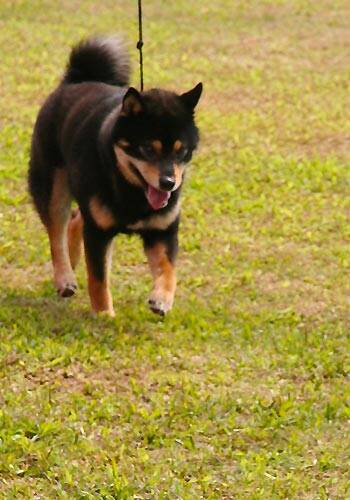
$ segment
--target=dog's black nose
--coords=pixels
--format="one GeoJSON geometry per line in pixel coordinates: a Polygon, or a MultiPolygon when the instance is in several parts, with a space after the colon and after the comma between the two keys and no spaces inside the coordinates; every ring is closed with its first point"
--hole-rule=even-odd
{"type": "Polygon", "coordinates": [[[166,176],[162,176],[161,178],[160,176],[159,183],[160,189],[168,191],[172,190],[175,185],[176,180],[172,177],[166,176]]]}

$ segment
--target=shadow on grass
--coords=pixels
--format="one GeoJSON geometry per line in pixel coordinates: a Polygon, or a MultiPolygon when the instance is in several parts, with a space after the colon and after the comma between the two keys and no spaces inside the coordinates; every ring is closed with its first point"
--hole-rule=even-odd
{"type": "Polygon", "coordinates": [[[156,356],[163,348],[176,353],[187,349],[200,352],[209,349],[214,349],[226,355],[227,351],[233,353],[243,349],[261,350],[272,349],[282,353],[286,350],[300,352],[305,348],[321,341],[325,329],[308,321],[291,309],[281,310],[265,310],[254,313],[238,303],[232,307],[222,301],[222,297],[212,298],[210,303],[188,290],[185,296],[179,294],[174,309],[167,317],[161,318],[148,310],[142,285],[131,289],[123,286],[116,291],[114,295],[116,318],[111,318],[101,315],[95,316],[91,311],[86,291],[82,289],[76,298],[62,299],[56,296],[49,282],[43,282],[38,290],[0,288],[0,333],[2,341],[10,348],[12,339],[20,340],[20,349],[25,350],[27,345],[52,342],[65,348],[74,344],[78,350],[80,345],[85,349],[107,350],[120,353],[125,349],[144,349],[145,355],[156,356]]]}
{"type": "Polygon", "coordinates": [[[121,287],[114,296],[116,317],[112,318],[102,315],[94,315],[91,311],[86,290],[81,290],[79,294],[71,299],[62,299],[56,296],[49,282],[43,282],[41,286],[34,290],[0,287],[0,332],[5,341],[9,342],[12,336],[23,337],[26,342],[50,339],[65,345],[79,341],[93,345],[98,344],[114,350],[123,344],[136,345],[147,342],[153,345],[155,350],[159,344],[170,346],[190,344],[194,338],[205,341],[209,337],[216,337],[221,334],[223,339],[226,333],[232,329],[232,321],[228,311],[219,313],[215,308],[210,309],[195,296],[183,298],[179,298],[173,310],[167,317],[163,318],[152,313],[145,302],[145,295],[142,286],[135,291],[121,287]]]}
{"type": "Polygon", "coordinates": [[[167,321],[153,315],[147,310],[145,305],[141,305],[137,303],[133,306],[122,304],[117,309],[117,318],[112,318],[102,315],[94,315],[91,311],[87,299],[78,296],[71,299],[62,299],[56,296],[53,290],[48,290],[48,286],[44,285],[41,290],[32,291],[17,289],[0,289],[0,328],[8,335],[10,331],[16,331],[17,335],[21,334],[27,337],[44,337],[60,339],[65,342],[84,338],[87,342],[90,336],[92,340],[107,343],[115,342],[116,337],[127,333],[130,337],[147,335],[149,327],[162,326],[167,321]]]}

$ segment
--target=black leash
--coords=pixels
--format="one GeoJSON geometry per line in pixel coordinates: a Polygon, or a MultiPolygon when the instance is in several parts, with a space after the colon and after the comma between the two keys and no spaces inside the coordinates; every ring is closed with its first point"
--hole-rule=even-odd
{"type": "Polygon", "coordinates": [[[143,82],[143,58],[142,49],[143,45],[142,28],[142,0],[138,0],[138,13],[139,35],[139,39],[136,46],[139,51],[140,76],[140,88],[142,92],[144,87],[143,82]]]}

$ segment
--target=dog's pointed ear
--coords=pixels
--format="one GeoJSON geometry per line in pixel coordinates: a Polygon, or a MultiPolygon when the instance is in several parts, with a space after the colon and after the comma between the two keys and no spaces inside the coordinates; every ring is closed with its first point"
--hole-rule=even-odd
{"type": "Polygon", "coordinates": [[[203,85],[200,81],[194,88],[187,92],[183,93],[180,97],[183,102],[188,109],[190,110],[194,110],[200,98],[203,89],[203,85]]]}
{"type": "Polygon", "coordinates": [[[142,98],[140,94],[135,88],[131,87],[130,87],[124,96],[122,104],[122,111],[125,115],[136,114],[140,113],[143,109],[143,105],[142,98]]]}

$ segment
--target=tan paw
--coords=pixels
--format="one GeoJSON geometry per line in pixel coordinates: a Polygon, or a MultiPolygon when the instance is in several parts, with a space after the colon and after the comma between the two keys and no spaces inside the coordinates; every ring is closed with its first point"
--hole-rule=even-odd
{"type": "Polygon", "coordinates": [[[152,311],[153,312],[162,316],[168,313],[171,309],[173,305],[174,297],[172,293],[161,290],[154,290],[151,294],[148,301],[149,306],[152,311]]]}
{"type": "Polygon", "coordinates": [[[55,284],[58,295],[64,298],[68,298],[72,296],[76,293],[77,289],[77,285],[76,281],[74,277],[66,277],[68,278],[63,278],[55,279],[55,284]]]}

